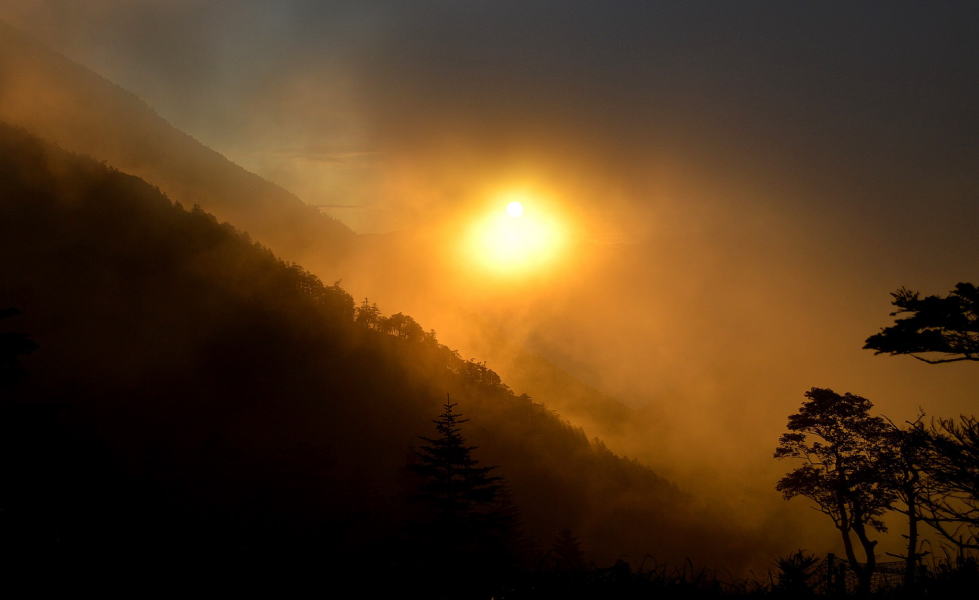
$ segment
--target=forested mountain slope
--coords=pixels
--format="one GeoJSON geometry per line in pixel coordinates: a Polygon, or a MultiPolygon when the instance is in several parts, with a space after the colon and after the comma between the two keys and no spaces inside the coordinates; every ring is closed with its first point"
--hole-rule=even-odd
{"type": "MultiPolygon", "coordinates": [[[[247,171],[168,123],[135,95],[77,63],[49,49],[0,21],[0,120],[23,128],[68,150],[85,154],[142,178],[188,208],[197,205],[248,234],[281,257],[301,264],[323,277],[340,278],[359,286],[357,290],[394,307],[417,295],[431,297],[431,282],[421,277],[427,266],[412,247],[405,247],[397,235],[357,236],[341,223],[323,215],[287,191],[247,171]],[[390,269],[379,292],[371,285],[379,280],[374,273],[364,273],[373,266],[402,264],[400,271],[412,274],[398,280],[393,275],[400,269],[390,269]]],[[[633,411],[614,399],[588,389],[571,374],[551,364],[547,357],[524,353],[518,375],[525,381],[548,382],[547,386],[537,386],[546,396],[547,406],[580,423],[588,423],[594,433],[611,435],[616,448],[630,448],[619,439],[631,429],[627,421],[648,421],[632,418],[633,411]]],[[[499,336],[506,333],[489,327],[488,336],[499,336]]]]}
{"type": "Polygon", "coordinates": [[[431,435],[431,420],[448,392],[471,421],[464,430],[482,462],[496,465],[509,483],[530,548],[546,549],[559,530],[567,527],[579,535],[593,558],[605,561],[621,556],[640,561],[645,553],[676,562],[685,557],[735,567],[751,559],[746,549],[765,552],[756,539],[714,515],[647,468],[609,452],[526,396],[517,396],[484,366],[462,359],[404,318],[400,327],[356,322],[353,299],[337,286],[325,286],[300,267],[287,263],[202,210],[185,210],[140,179],[43,143],[19,129],[0,127],[0,307],[17,307],[23,314],[0,324],[28,334],[39,348],[22,359],[23,375],[3,384],[3,467],[8,474],[2,500],[6,551],[93,557],[152,556],[177,552],[183,558],[253,556],[344,556],[344,560],[393,561],[401,530],[412,513],[412,484],[405,468],[418,435],[431,435]]]}

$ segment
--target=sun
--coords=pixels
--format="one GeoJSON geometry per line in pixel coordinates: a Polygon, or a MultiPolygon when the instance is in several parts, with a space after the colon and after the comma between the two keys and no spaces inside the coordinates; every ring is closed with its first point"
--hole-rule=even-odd
{"type": "Polygon", "coordinates": [[[565,228],[553,210],[548,210],[548,203],[526,194],[509,193],[494,199],[488,212],[475,220],[469,231],[465,245],[470,260],[485,269],[498,275],[513,276],[544,270],[556,261],[564,248],[566,239],[565,228]]]}

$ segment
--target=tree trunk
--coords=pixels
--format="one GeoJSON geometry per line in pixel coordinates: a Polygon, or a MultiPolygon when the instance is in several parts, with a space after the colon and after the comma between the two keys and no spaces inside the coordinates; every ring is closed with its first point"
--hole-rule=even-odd
{"type": "Polygon", "coordinates": [[[843,496],[838,490],[836,496],[837,507],[840,520],[838,524],[838,528],[841,533],[846,557],[851,568],[853,570],[859,574],[860,566],[856,556],[850,535],[851,530],[851,526],[843,496]]]}
{"type": "Polygon", "coordinates": [[[908,503],[908,527],[906,559],[904,578],[904,585],[906,590],[910,590],[914,585],[918,559],[918,518],[916,505],[913,501],[908,503]]]}
{"type": "MultiPolygon", "coordinates": [[[[864,568],[857,558],[850,534],[849,530],[841,530],[845,552],[850,569],[857,575],[859,590],[863,591],[864,585],[864,568]]],[[[842,582],[845,590],[846,584],[844,578],[842,582]]]]}
{"type": "Polygon", "coordinates": [[[855,569],[858,579],[858,594],[864,595],[869,594],[871,590],[872,576],[876,568],[876,562],[875,547],[878,541],[870,540],[867,536],[863,523],[856,519],[853,528],[863,548],[866,558],[865,564],[858,569],[855,569]]]}
{"type": "Polygon", "coordinates": [[[849,531],[842,531],[841,529],[845,553],[849,564],[852,569],[857,570],[860,564],[856,556],[849,531]]]}

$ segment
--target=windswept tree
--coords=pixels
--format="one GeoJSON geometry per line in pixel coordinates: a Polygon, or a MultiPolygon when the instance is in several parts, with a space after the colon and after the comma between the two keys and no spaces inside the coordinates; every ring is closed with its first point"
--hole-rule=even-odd
{"type": "Polygon", "coordinates": [[[879,466],[881,477],[893,492],[895,501],[891,509],[905,516],[907,521],[906,546],[905,555],[893,554],[905,561],[904,585],[909,589],[914,585],[920,561],[927,553],[921,550],[922,541],[919,526],[926,518],[926,508],[931,500],[939,491],[929,473],[933,460],[932,436],[924,424],[924,412],[902,426],[889,422],[889,427],[884,434],[884,440],[891,450],[880,455],[879,466]]]}
{"type": "Polygon", "coordinates": [[[909,315],[895,320],[894,324],[867,338],[863,349],[874,350],[876,354],[909,355],[918,360],[932,364],[966,361],[979,361],[979,290],[972,283],[958,283],[947,296],[927,296],[922,298],[918,292],[903,288],[891,294],[893,298],[892,303],[897,309],[890,316],[909,315]]]}
{"type": "Polygon", "coordinates": [[[787,500],[800,495],[813,501],[815,508],[829,517],[840,532],[846,556],[851,568],[858,577],[860,589],[865,592],[870,590],[871,577],[876,567],[876,540],[870,539],[873,531],[885,532],[886,528],[881,518],[894,500],[894,494],[881,478],[879,471],[883,455],[888,452],[885,436],[889,426],[885,420],[869,415],[872,404],[869,400],[849,393],[841,395],[829,389],[813,388],[805,393],[806,400],[798,412],[789,416],[788,431],[781,436],[775,452],[775,458],[794,458],[803,463],[784,476],[776,485],[787,500]],[[859,559],[854,543],[854,536],[861,547],[864,561],[859,559]]]}
{"type": "MultiPolygon", "coordinates": [[[[963,416],[958,419],[941,419],[926,432],[919,426],[909,439],[918,454],[927,447],[928,453],[924,460],[927,490],[919,496],[919,504],[927,510],[926,522],[960,548],[979,549],[979,429],[979,421],[973,416],[963,416]]],[[[938,364],[965,361],[979,361],[979,290],[974,284],[961,282],[946,296],[922,296],[917,292],[902,288],[893,294],[892,304],[898,308],[891,316],[909,315],[867,339],[864,348],[894,355],[907,355],[930,364],[938,364]]]]}
{"type": "Polygon", "coordinates": [[[957,419],[942,419],[932,428],[931,439],[933,451],[929,464],[929,477],[939,492],[928,497],[925,507],[928,511],[926,521],[947,539],[962,549],[979,550],[979,419],[964,416],[957,419]]]}

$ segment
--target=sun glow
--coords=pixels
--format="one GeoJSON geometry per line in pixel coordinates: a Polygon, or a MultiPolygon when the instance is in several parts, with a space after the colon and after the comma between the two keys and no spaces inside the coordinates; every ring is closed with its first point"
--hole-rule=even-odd
{"type": "Polygon", "coordinates": [[[559,256],[566,243],[566,229],[554,214],[547,210],[545,202],[523,194],[508,194],[497,199],[493,204],[489,213],[474,223],[467,237],[466,248],[470,258],[489,271],[502,275],[518,275],[540,270],[553,264],[559,256]]]}

